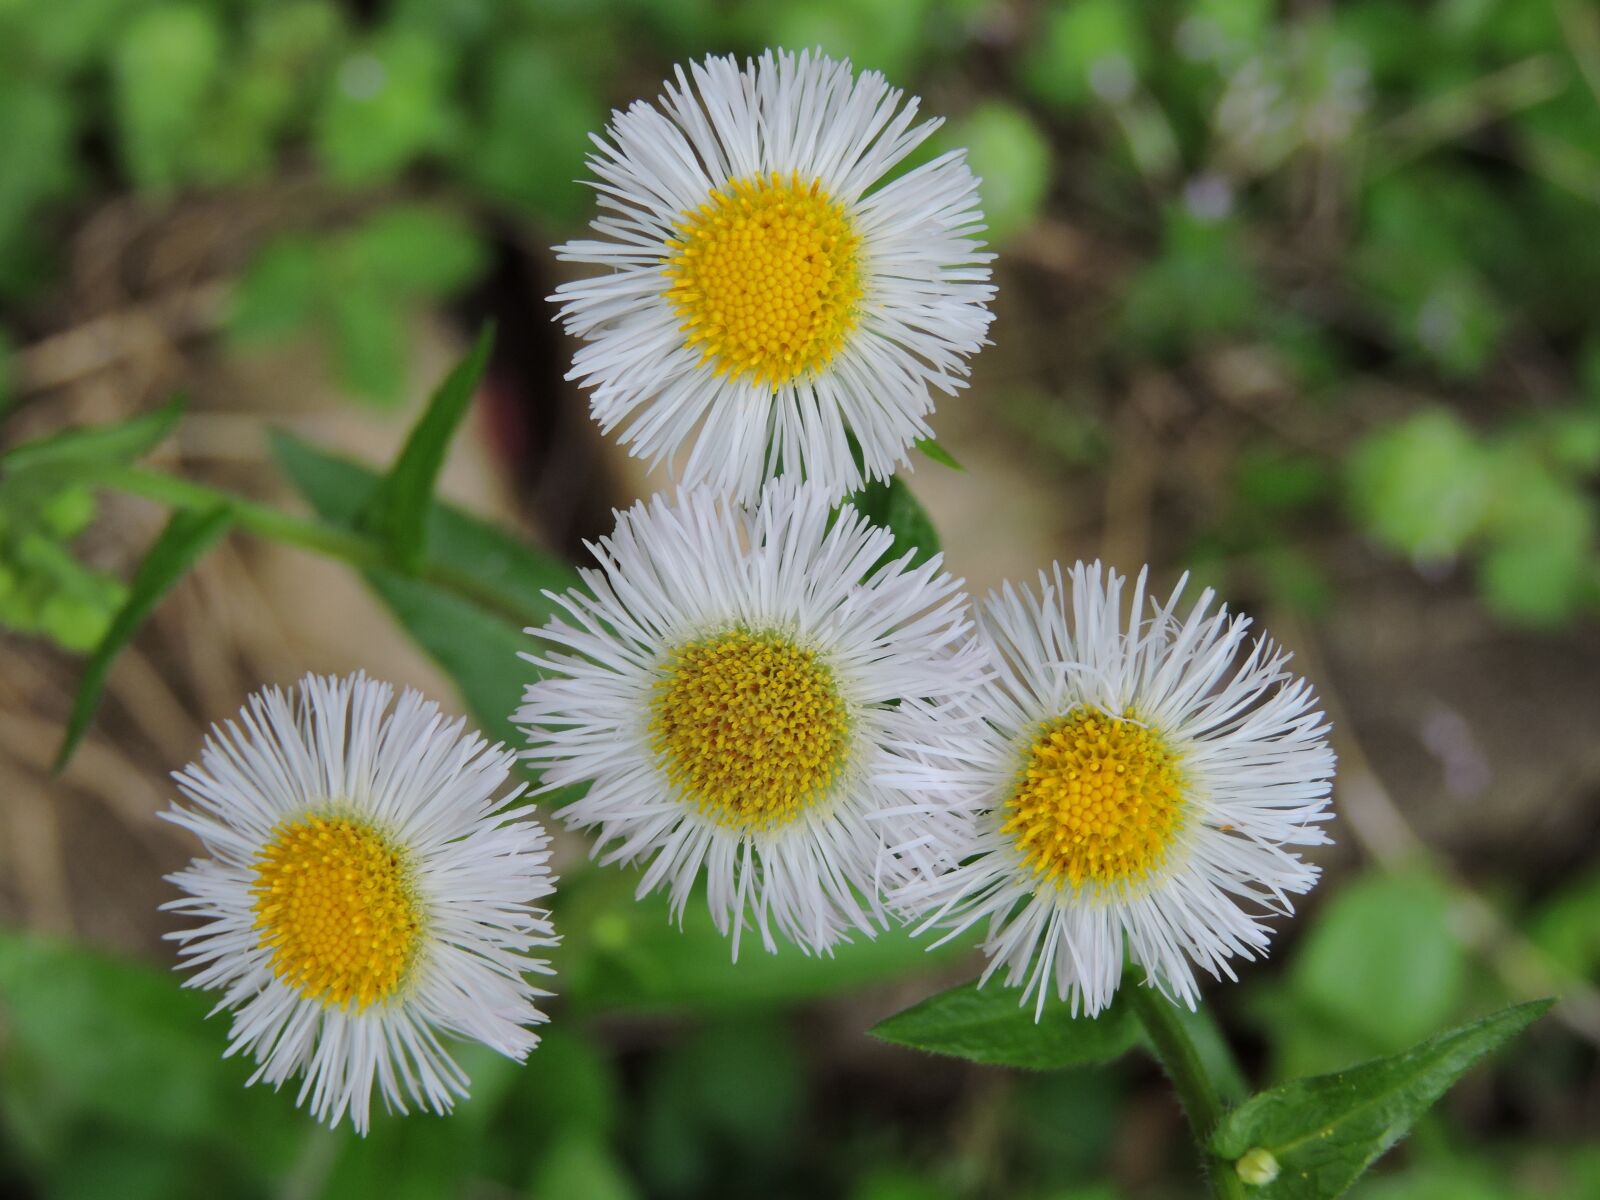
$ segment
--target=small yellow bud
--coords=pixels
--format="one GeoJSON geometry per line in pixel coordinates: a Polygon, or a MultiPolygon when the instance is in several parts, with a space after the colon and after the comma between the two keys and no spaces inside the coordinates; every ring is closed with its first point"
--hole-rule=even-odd
{"type": "Polygon", "coordinates": [[[1261,1186],[1268,1184],[1277,1178],[1280,1168],[1278,1161],[1267,1149],[1257,1147],[1249,1150],[1236,1161],[1235,1170],[1240,1179],[1248,1185],[1261,1186]]]}

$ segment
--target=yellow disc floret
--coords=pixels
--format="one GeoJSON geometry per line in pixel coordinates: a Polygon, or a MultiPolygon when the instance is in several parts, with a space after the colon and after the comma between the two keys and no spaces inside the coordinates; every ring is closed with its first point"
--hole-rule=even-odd
{"type": "Polygon", "coordinates": [[[682,796],[724,826],[746,833],[789,824],[826,795],[844,768],[849,734],[848,712],[827,665],[814,653],[779,635],[734,630],[680,645],[668,657],[653,697],[650,731],[657,759],[682,796]]]}
{"type": "Polygon", "coordinates": [[[1026,863],[1040,880],[1060,888],[1136,884],[1162,865],[1184,821],[1184,783],[1176,757],[1154,731],[1127,716],[1113,717],[1093,708],[1083,708],[1043,726],[1031,744],[1026,763],[1004,807],[1002,832],[1011,834],[1026,863]]]}
{"type": "Polygon", "coordinates": [[[700,347],[702,362],[713,359],[716,371],[775,388],[830,362],[855,327],[863,291],[859,256],[861,239],[854,231],[847,211],[815,181],[805,183],[795,174],[787,181],[775,172],[771,177],[731,181],[679,221],[665,270],[670,282],[668,293],[691,347],[700,347]]]}
{"type": "Polygon", "coordinates": [[[254,908],[261,946],[272,950],[271,966],[276,975],[308,997],[333,1008],[352,1005],[359,1010],[393,995],[404,982],[421,937],[421,919],[404,854],[374,829],[360,821],[330,816],[311,816],[279,825],[255,862],[254,908]]]}

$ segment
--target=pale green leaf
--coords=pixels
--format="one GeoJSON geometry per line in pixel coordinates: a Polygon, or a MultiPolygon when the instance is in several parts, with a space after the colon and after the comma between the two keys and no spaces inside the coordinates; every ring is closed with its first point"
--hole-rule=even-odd
{"type": "Polygon", "coordinates": [[[938,441],[932,438],[923,438],[916,442],[916,448],[932,460],[952,469],[960,471],[965,469],[951,452],[938,441]]]}

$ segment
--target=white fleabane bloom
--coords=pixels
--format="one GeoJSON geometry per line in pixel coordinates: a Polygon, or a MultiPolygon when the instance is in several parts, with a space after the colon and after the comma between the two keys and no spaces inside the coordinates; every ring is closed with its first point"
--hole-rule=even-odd
{"type": "Polygon", "coordinates": [[[534,904],[552,893],[545,833],[535,821],[504,814],[523,787],[504,790],[517,756],[442,717],[436,705],[407,689],[390,713],[391,687],[359,675],[341,679],[308,676],[289,694],[274,688],[253,695],[235,722],[213,728],[200,759],[174,775],[188,805],[175,805],[164,816],[199,836],[208,855],[169,879],[189,895],[162,907],[202,919],[201,925],[175,934],[189,986],[223,991],[217,1008],[233,1011],[228,1053],[249,1052],[259,1065],[250,1083],[304,1077],[296,1101],[333,1127],[345,1116],[364,1134],[375,1085],[389,1107],[405,1113],[408,1102],[441,1113],[466,1094],[468,1082],[440,1035],[476,1040],[520,1062],[539,1040],[530,1028],[546,1019],[533,1002],[549,994],[530,985],[524,973],[550,974],[549,965],[529,952],[557,944],[546,911],[534,904]]]}
{"type": "Polygon", "coordinates": [[[947,736],[928,708],[976,685],[982,670],[965,598],[936,558],[912,567],[908,555],[880,564],[894,538],[846,507],[830,525],[830,504],[823,490],[782,479],[766,486],[754,511],[705,490],[686,491],[672,504],[659,497],[619,515],[615,532],[592,547],[600,568],[582,571],[585,587],[558,598],[566,614],[534,632],[546,645],[528,658],[541,672],[514,719],[526,728],[547,789],[587,783],[587,793],[559,813],[572,826],[599,832],[594,852],[607,862],[647,860],[638,895],[663,887],[679,920],[701,875],[712,916],[737,953],[742,932],[753,927],[768,951],[776,951],[775,932],[809,952],[825,952],[856,930],[871,937],[883,919],[878,882],[934,865],[914,835],[903,835],[898,858],[885,853],[878,820],[918,799],[946,795],[946,771],[929,763],[929,739],[947,736]]]}
{"type": "Polygon", "coordinates": [[[652,465],[687,447],[681,479],[752,499],[765,478],[798,472],[837,500],[872,478],[887,478],[929,430],[934,390],[948,394],[965,385],[966,358],[984,344],[992,295],[975,180],[960,151],[950,151],[886,184],[879,181],[939,127],[939,120],[916,121],[918,104],[873,71],[854,76],[849,64],[819,56],[769,51],[740,69],[732,55],[678,69],[655,106],[641,101],[615,115],[591,160],[602,213],[591,225],[598,237],[556,247],[560,257],[606,269],[604,274],[561,286],[555,294],[566,329],[583,341],[570,375],[592,390],[592,414],[652,465]],[[854,459],[846,431],[859,442],[865,473],[854,459]]]}
{"type": "MultiPolygon", "coordinates": [[[[978,753],[966,755],[960,820],[929,826],[951,836],[942,855],[957,867],[933,878],[911,879],[892,899],[908,915],[954,934],[985,922],[986,981],[998,971],[1041,1011],[1052,982],[1058,995],[1092,1017],[1111,1002],[1123,971],[1124,952],[1168,998],[1193,1007],[1199,994],[1193,967],[1234,979],[1230,958],[1263,955],[1271,935],[1264,918],[1293,911],[1288,895],[1308,891],[1318,874],[1293,848],[1324,844],[1334,757],[1311,687],[1286,669],[1288,657],[1269,641],[1248,638],[1249,619],[1214,607],[1210,589],[1187,611],[1179,610],[1183,581],[1163,603],[1147,598],[1145,571],[1133,585],[1130,608],[1124,610],[1124,578],[1081,562],[1066,574],[1040,572],[1040,592],[1009,586],[989,598],[978,624],[998,674],[968,704],[988,729],[978,753]]],[[[948,743],[955,754],[978,743],[965,736],[948,743]]]]}

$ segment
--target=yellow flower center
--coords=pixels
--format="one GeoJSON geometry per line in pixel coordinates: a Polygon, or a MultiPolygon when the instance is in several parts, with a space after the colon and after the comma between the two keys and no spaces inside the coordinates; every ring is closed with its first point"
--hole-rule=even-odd
{"type": "Polygon", "coordinates": [[[806,184],[795,174],[787,183],[776,172],[770,177],[730,181],[677,223],[678,237],[667,242],[673,253],[665,269],[671,284],[667,294],[682,322],[688,346],[701,348],[701,361],[714,360],[717,373],[749,377],[755,384],[776,387],[829,363],[855,327],[863,289],[859,257],[860,241],[844,208],[815,181],[806,184]]]}
{"type": "Polygon", "coordinates": [[[272,950],[271,966],[276,975],[308,997],[330,1007],[353,1005],[359,1010],[393,995],[403,984],[421,939],[422,923],[405,857],[381,835],[364,823],[342,818],[313,816],[280,825],[255,863],[254,908],[261,946],[272,950]]]}
{"type": "Polygon", "coordinates": [[[1129,718],[1113,717],[1091,707],[1044,725],[1031,745],[1026,765],[1005,805],[1002,832],[1013,835],[1024,860],[1043,883],[1080,888],[1086,884],[1109,887],[1141,881],[1162,865],[1184,821],[1183,778],[1175,755],[1152,730],[1129,718]]]}
{"type": "Polygon", "coordinates": [[[651,744],[669,778],[683,796],[722,825],[743,832],[772,829],[792,822],[827,793],[844,768],[849,734],[848,712],[827,666],[813,653],[780,636],[735,630],[680,645],[670,654],[652,700],[651,744]]]}

